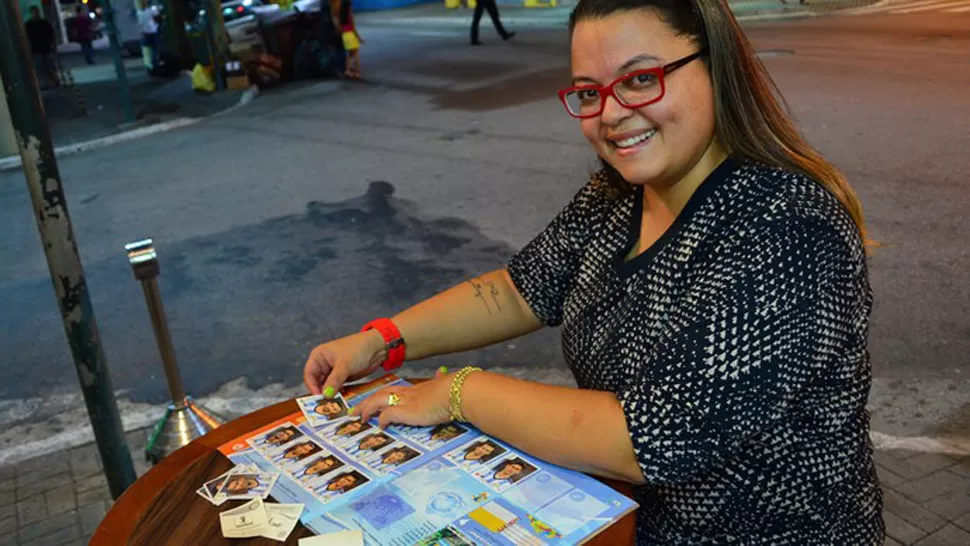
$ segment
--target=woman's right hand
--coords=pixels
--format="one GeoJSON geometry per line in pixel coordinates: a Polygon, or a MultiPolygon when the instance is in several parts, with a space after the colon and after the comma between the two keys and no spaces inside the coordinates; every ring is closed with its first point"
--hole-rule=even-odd
{"type": "Polygon", "coordinates": [[[342,388],[345,382],[367,376],[382,364],[386,356],[386,352],[383,337],[375,330],[369,330],[322,344],[313,349],[305,365],[304,374],[304,382],[313,395],[325,393],[331,396],[342,388]]]}

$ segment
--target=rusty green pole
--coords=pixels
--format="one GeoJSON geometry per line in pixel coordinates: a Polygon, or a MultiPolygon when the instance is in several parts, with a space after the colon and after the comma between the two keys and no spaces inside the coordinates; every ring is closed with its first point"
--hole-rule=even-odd
{"type": "Polygon", "coordinates": [[[37,81],[28,49],[17,0],[0,0],[0,73],[27,184],[65,329],[110,490],[114,498],[118,498],[136,478],[100,340],[56,162],[50,132],[46,120],[37,81]]]}

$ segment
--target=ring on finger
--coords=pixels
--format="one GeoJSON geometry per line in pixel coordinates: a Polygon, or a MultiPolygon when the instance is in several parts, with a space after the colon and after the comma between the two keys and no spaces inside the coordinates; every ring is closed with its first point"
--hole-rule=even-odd
{"type": "Polygon", "coordinates": [[[388,395],[388,406],[398,406],[401,402],[401,396],[396,393],[392,393],[388,395]]]}

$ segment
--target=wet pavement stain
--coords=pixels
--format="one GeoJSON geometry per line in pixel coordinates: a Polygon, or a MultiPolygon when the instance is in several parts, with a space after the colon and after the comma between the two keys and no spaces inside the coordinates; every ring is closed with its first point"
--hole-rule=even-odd
{"type": "MultiPolygon", "coordinates": [[[[160,266],[159,285],[187,392],[199,397],[242,375],[254,389],[281,378],[290,386],[301,383],[304,360],[316,344],[357,331],[369,319],[392,315],[434,294],[477,275],[503,266],[515,250],[503,242],[487,239],[477,227],[458,217],[430,218],[417,203],[396,197],[392,183],[371,180],[362,194],[342,202],[312,201],[303,212],[195,239],[169,243],[153,233],[160,266]]],[[[140,284],[134,278],[123,252],[115,258],[84,265],[113,385],[133,400],[157,403],[168,399],[164,376],[140,284]]],[[[0,383],[0,400],[17,398],[23,393],[77,391],[77,380],[47,277],[0,286],[0,300],[11,304],[0,307],[0,345],[9,352],[0,361],[0,375],[11,379],[0,383]]],[[[468,364],[527,367],[542,361],[544,368],[560,359],[555,331],[515,341],[516,349],[499,346],[446,360],[449,367],[468,364]]],[[[443,362],[434,359],[411,365],[429,371],[443,362]]]]}

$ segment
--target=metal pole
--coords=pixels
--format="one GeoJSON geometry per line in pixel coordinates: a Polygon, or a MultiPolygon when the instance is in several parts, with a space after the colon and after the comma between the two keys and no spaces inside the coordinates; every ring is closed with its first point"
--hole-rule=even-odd
{"type": "Polygon", "coordinates": [[[125,121],[130,123],[135,121],[127,75],[122,56],[115,19],[115,13],[110,0],[102,0],[103,17],[107,30],[110,47],[115,68],[124,117],[125,121]]]}
{"type": "Polygon", "coordinates": [[[222,45],[225,41],[220,39],[221,34],[225,34],[225,29],[222,23],[221,4],[219,0],[209,0],[207,7],[207,28],[206,32],[207,46],[210,52],[210,58],[217,90],[223,92],[226,88],[226,84],[223,70],[225,57],[222,45]]]}
{"type": "Polygon", "coordinates": [[[151,239],[126,245],[126,250],[136,278],[141,282],[157,343],[160,353],[172,401],[176,409],[180,409],[186,405],[186,397],[182,380],[176,361],[175,352],[164,309],[157,280],[160,269],[151,239]]]}
{"type": "Polygon", "coordinates": [[[118,498],[136,478],[100,340],[53,149],[50,132],[46,122],[37,81],[28,51],[17,0],[0,0],[0,72],[30,196],[68,340],[110,490],[114,498],[118,498]]]}
{"type": "Polygon", "coordinates": [[[221,425],[225,419],[197,403],[185,393],[170,332],[168,327],[157,279],[160,273],[160,267],[152,238],[127,244],[125,248],[136,279],[141,282],[157,343],[160,351],[172,401],[162,418],[158,421],[145,449],[146,458],[155,464],[169,454],[221,425]]]}

